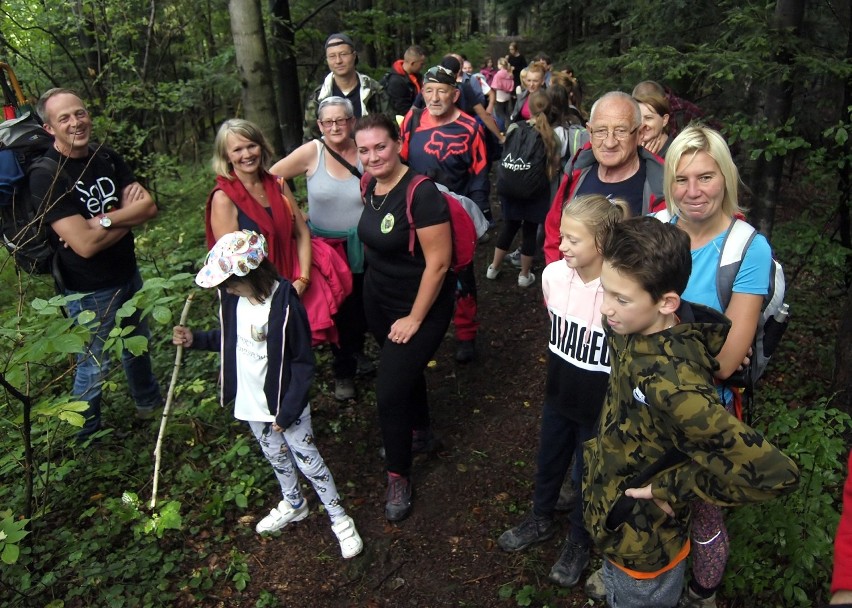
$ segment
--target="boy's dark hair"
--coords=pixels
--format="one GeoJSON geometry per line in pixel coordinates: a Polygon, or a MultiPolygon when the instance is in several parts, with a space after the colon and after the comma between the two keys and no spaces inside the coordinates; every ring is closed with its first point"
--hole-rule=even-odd
{"type": "Polygon", "coordinates": [[[262,260],[258,267],[250,271],[244,276],[231,275],[221,284],[223,288],[240,284],[247,285],[252,291],[252,296],[262,304],[272,294],[275,282],[279,280],[279,273],[273,264],[267,258],[262,260]]]}
{"type": "Polygon", "coordinates": [[[685,290],[692,268],[692,262],[689,236],[682,230],[671,224],[662,222],[652,217],[647,216],[616,223],[603,241],[602,254],[605,261],[621,274],[626,275],[640,284],[650,295],[655,302],[661,299],[663,294],[672,291],[680,295],[685,290]]]}

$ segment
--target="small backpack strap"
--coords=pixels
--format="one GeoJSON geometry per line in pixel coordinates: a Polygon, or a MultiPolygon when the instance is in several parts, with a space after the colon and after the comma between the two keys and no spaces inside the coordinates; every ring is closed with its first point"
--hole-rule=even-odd
{"type": "Polygon", "coordinates": [[[673,219],[671,214],[666,207],[652,214],[655,218],[664,223],[671,223],[673,219]]]}
{"type": "Polygon", "coordinates": [[[369,173],[365,172],[360,179],[360,189],[362,200],[362,204],[366,205],[366,199],[368,194],[372,193],[376,185],[376,181],[374,177],[369,173]]]}
{"type": "Polygon", "coordinates": [[[412,213],[412,207],[414,191],[417,186],[425,181],[429,181],[429,178],[420,174],[415,174],[409,183],[406,190],[406,215],[410,225],[409,240],[409,251],[411,255],[414,255],[414,247],[416,235],[416,229],[412,213]]]}
{"type": "Polygon", "coordinates": [[[734,219],[726,233],[722,245],[716,277],[717,296],[723,311],[727,309],[731,299],[734,282],[746,253],[757,233],[754,227],[741,219],[734,219]]]}

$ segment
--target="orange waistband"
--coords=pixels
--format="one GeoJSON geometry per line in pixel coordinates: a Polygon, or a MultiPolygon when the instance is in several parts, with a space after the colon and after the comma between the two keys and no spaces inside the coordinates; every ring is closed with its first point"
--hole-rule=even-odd
{"type": "Polygon", "coordinates": [[[682,561],[686,559],[692,547],[688,538],[683,547],[670,563],[662,569],[652,572],[641,572],[629,569],[613,561],[610,562],[618,568],[634,579],[643,580],[653,579],[662,574],[669,571],[675,567],[682,561]]]}

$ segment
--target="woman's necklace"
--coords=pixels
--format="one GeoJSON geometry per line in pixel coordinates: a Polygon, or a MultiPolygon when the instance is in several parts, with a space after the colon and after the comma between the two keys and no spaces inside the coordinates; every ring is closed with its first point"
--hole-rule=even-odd
{"type": "Polygon", "coordinates": [[[258,183],[247,185],[244,184],[245,189],[249,192],[250,195],[263,205],[264,204],[268,204],[265,189],[263,182],[258,182],[258,183]]]}
{"type": "Polygon", "coordinates": [[[383,205],[391,191],[392,191],[399,182],[404,174],[404,171],[394,179],[391,186],[385,194],[380,203],[377,206],[374,201],[374,191],[370,195],[370,204],[371,208],[375,211],[379,211],[383,205]]]}
{"type": "Polygon", "coordinates": [[[375,204],[374,199],[374,195],[372,192],[370,195],[370,205],[375,211],[379,211],[383,205],[389,194],[390,189],[384,196],[381,201],[378,205],[375,204]]]}

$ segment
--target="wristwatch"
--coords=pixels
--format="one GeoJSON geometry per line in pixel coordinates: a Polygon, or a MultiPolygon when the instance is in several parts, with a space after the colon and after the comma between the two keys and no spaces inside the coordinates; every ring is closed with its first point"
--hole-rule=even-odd
{"type": "Polygon", "coordinates": [[[106,215],[101,215],[99,218],[99,222],[100,226],[106,229],[110,228],[112,224],[112,220],[106,215]]]}

